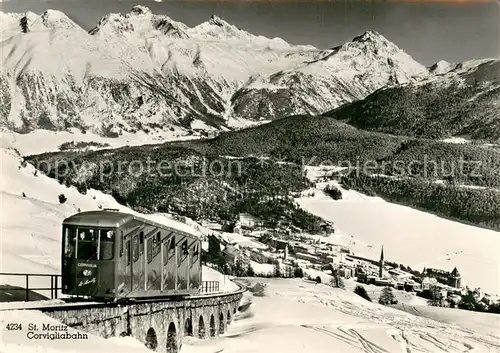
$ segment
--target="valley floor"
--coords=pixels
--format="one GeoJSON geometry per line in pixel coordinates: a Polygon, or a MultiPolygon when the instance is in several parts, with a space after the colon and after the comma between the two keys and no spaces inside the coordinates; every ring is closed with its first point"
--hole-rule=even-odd
{"type": "MultiPolygon", "coordinates": [[[[387,202],[377,197],[370,197],[352,190],[342,189],[343,200],[334,200],[316,188],[314,197],[304,197],[297,200],[304,209],[336,224],[336,234],[330,238],[330,242],[346,245],[357,255],[375,259],[379,259],[381,246],[383,246],[386,261],[398,262],[420,272],[425,267],[439,268],[450,272],[456,266],[462,275],[462,283],[472,288],[479,287],[486,292],[500,293],[500,232],[467,225],[449,220],[407,207],[387,202]]],[[[325,185],[318,184],[320,188],[325,185]]]]}

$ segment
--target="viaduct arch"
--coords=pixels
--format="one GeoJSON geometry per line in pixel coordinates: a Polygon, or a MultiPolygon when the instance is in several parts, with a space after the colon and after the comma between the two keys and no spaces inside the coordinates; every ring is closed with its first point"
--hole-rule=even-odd
{"type": "Polygon", "coordinates": [[[153,351],[161,353],[179,353],[183,338],[190,335],[205,339],[216,337],[225,332],[232,319],[232,315],[237,311],[244,289],[240,289],[237,292],[197,296],[181,301],[173,301],[138,303],[123,305],[114,304],[100,307],[79,306],[61,307],[49,307],[41,309],[44,313],[65,324],[84,332],[106,338],[122,336],[132,336],[153,351]]]}

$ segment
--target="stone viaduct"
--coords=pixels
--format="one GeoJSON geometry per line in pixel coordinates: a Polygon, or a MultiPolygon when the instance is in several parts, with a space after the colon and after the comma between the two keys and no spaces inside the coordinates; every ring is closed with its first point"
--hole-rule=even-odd
{"type": "Polygon", "coordinates": [[[117,304],[99,307],[72,306],[62,307],[48,307],[41,309],[45,314],[71,327],[83,332],[106,338],[121,336],[132,336],[153,351],[161,353],[178,353],[182,345],[183,336],[194,336],[200,338],[208,338],[215,337],[225,332],[234,315],[237,311],[244,291],[243,288],[235,292],[201,295],[180,301],[137,303],[122,305],[117,304]]]}

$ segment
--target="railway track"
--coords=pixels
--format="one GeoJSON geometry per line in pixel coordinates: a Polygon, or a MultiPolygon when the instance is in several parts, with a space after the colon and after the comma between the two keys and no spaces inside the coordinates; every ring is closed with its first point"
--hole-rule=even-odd
{"type": "Polygon", "coordinates": [[[49,312],[79,309],[88,309],[110,307],[117,307],[138,304],[169,302],[192,300],[207,298],[222,297],[233,294],[245,289],[245,287],[238,283],[236,283],[240,288],[233,292],[217,292],[200,294],[189,296],[172,296],[130,299],[126,299],[117,301],[95,301],[78,298],[66,298],[56,299],[61,302],[46,303],[34,301],[32,302],[23,302],[19,305],[8,305],[5,307],[0,307],[0,311],[21,310],[38,310],[44,312],[49,312]],[[32,303],[34,305],[28,305],[32,303]]]}
{"type": "Polygon", "coordinates": [[[44,312],[62,311],[70,309],[72,310],[77,309],[89,309],[109,307],[117,307],[138,304],[156,303],[189,300],[189,299],[204,298],[211,297],[207,295],[203,295],[203,296],[175,298],[156,298],[136,300],[116,301],[109,301],[105,302],[95,301],[80,301],[76,302],[72,301],[61,303],[50,303],[44,304],[35,302],[31,305],[24,303],[18,306],[13,305],[4,308],[0,308],[0,311],[19,310],[38,310],[44,312]]]}

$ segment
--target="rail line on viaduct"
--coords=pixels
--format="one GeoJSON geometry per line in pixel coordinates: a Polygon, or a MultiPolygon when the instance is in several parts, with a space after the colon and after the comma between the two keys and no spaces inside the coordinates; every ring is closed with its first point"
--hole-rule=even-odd
{"type": "Polygon", "coordinates": [[[117,303],[88,303],[35,307],[30,310],[39,310],[54,319],[76,330],[104,338],[131,336],[153,351],[161,353],[178,353],[181,348],[184,336],[192,336],[205,339],[214,338],[224,333],[238,310],[241,299],[246,289],[239,285],[239,290],[232,292],[222,292],[196,295],[180,300],[162,300],[121,304],[117,303]]]}
{"type": "Polygon", "coordinates": [[[164,301],[115,305],[100,307],[50,307],[40,308],[42,312],[68,326],[84,332],[105,338],[124,336],[132,336],[151,350],[161,353],[176,353],[180,351],[183,338],[187,336],[192,336],[200,338],[212,338],[224,333],[238,309],[239,304],[245,289],[241,288],[235,292],[221,293],[195,296],[179,301],[164,301]]]}

